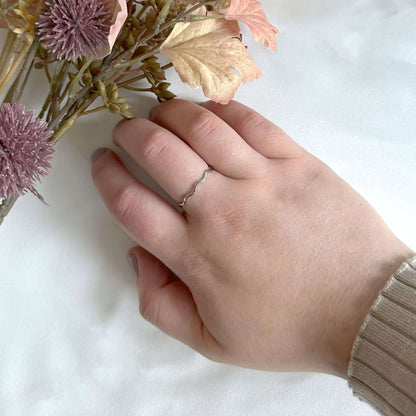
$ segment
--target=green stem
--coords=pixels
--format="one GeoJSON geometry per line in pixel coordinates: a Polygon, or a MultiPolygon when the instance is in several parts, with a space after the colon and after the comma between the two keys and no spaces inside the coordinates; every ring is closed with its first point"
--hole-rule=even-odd
{"type": "MultiPolygon", "coordinates": [[[[125,86],[146,78],[146,75],[144,75],[142,70],[138,70],[134,71],[130,71],[128,75],[132,75],[136,72],[142,74],[137,76],[136,77],[125,80],[118,84],[119,87],[125,87],[125,86]]],[[[165,71],[173,66],[172,62],[167,64],[160,68],[165,71]]],[[[122,78],[123,77],[120,77],[120,81],[122,78]]]]}
{"type": "Polygon", "coordinates": [[[49,93],[44,103],[40,113],[39,114],[39,118],[43,118],[50,104],[51,100],[51,93],[49,93]]]}
{"type": "Polygon", "coordinates": [[[69,94],[70,98],[73,98],[76,94],[78,88],[82,77],[87,69],[88,69],[90,65],[93,60],[93,58],[88,58],[90,59],[86,59],[86,60],[76,75],[71,82],[69,89],[69,94]]]}
{"type": "Polygon", "coordinates": [[[224,15],[220,14],[216,15],[190,15],[184,20],[187,22],[191,22],[202,21],[212,19],[224,19],[225,17],[224,15]]]}
{"type": "Polygon", "coordinates": [[[101,111],[106,110],[108,107],[105,105],[103,105],[87,111],[84,111],[81,115],[81,116],[85,116],[91,114],[101,111]]]}
{"type": "Polygon", "coordinates": [[[68,63],[67,61],[60,61],[56,65],[50,86],[50,105],[47,116],[47,122],[54,118],[58,110],[60,98],[60,94],[62,86],[62,81],[64,77],[68,63]]]}
{"type": "Polygon", "coordinates": [[[55,140],[59,140],[74,124],[78,119],[85,111],[95,100],[99,95],[98,93],[94,93],[84,101],[84,102],[75,112],[60,125],[57,127],[53,137],[55,140]]]}
{"type": "Polygon", "coordinates": [[[153,92],[153,88],[138,88],[126,85],[120,86],[122,85],[118,86],[128,90],[139,92],[153,92]]]}
{"type": "Polygon", "coordinates": [[[90,86],[87,86],[78,92],[76,96],[71,99],[69,99],[67,103],[65,105],[53,118],[50,122],[48,127],[52,130],[56,131],[61,127],[59,127],[64,119],[67,115],[68,113],[75,104],[76,103],[86,95],[91,88],[90,86]]]}
{"type": "Polygon", "coordinates": [[[135,17],[137,18],[135,19],[140,19],[146,10],[148,9],[149,5],[147,4],[142,7],[142,8],[135,17]]]}
{"type": "Polygon", "coordinates": [[[116,71],[125,69],[134,65],[141,62],[146,59],[153,56],[159,52],[159,48],[156,48],[152,50],[135,58],[123,63],[121,63],[114,65],[114,70],[116,70],[116,71]]]}

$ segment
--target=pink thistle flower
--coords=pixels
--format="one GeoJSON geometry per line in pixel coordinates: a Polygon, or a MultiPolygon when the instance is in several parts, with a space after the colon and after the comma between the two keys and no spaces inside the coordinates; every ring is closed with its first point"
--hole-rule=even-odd
{"type": "Polygon", "coordinates": [[[14,195],[21,195],[29,190],[42,199],[33,186],[43,176],[47,175],[53,152],[53,141],[48,141],[54,132],[48,130],[47,123],[43,121],[36,116],[34,111],[26,112],[24,106],[19,104],[11,104],[5,103],[0,106],[0,198],[8,198],[14,195]]]}
{"type": "Polygon", "coordinates": [[[40,38],[46,47],[60,59],[71,60],[84,57],[102,57],[108,55],[127,17],[127,7],[126,0],[45,0],[44,10],[40,15],[37,25],[40,38]]]}

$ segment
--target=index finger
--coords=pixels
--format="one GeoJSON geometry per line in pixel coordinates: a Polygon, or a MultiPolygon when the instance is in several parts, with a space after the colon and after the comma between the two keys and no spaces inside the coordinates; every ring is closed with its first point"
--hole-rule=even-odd
{"type": "Polygon", "coordinates": [[[271,159],[292,159],[300,157],[305,154],[306,151],[292,139],[281,129],[273,123],[252,109],[236,101],[232,101],[226,106],[210,101],[202,104],[203,107],[209,110],[223,120],[230,126],[253,148],[264,156],[271,159]]]}

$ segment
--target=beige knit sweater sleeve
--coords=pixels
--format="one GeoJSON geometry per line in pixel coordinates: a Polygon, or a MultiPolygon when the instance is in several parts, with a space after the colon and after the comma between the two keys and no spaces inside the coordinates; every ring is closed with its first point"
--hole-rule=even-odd
{"type": "Polygon", "coordinates": [[[355,395],[375,408],[382,414],[389,416],[416,416],[416,256],[403,263],[381,292],[366,318],[354,343],[349,366],[349,384],[355,395]]]}

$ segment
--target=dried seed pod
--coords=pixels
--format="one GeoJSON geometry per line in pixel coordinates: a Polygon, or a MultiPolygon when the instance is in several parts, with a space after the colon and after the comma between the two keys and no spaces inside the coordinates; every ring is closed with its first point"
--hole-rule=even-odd
{"type": "Polygon", "coordinates": [[[111,83],[107,88],[107,95],[109,99],[109,101],[113,103],[114,102],[118,99],[118,96],[119,92],[117,84],[113,83],[111,83]]]}
{"type": "Polygon", "coordinates": [[[146,72],[145,75],[148,81],[152,86],[156,86],[157,83],[154,77],[150,72],[146,72]]]}
{"type": "Polygon", "coordinates": [[[135,45],[136,41],[132,33],[130,32],[125,41],[126,47],[129,49],[133,47],[135,45]]]}
{"type": "Polygon", "coordinates": [[[118,98],[114,101],[113,102],[118,105],[126,103],[127,97],[120,97],[118,98]]]}
{"type": "Polygon", "coordinates": [[[124,103],[119,106],[122,114],[123,113],[124,113],[131,109],[131,105],[127,103],[124,103]]]}
{"type": "Polygon", "coordinates": [[[164,91],[160,91],[158,96],[163,99],[166,100],[170,100],[175,98],[177,96],[171,92],[167,90],[164,91]]]}
{"type": "Polygon", "coordinates": [[[102,62],[101,60],[97,60],[95,61],[94,61],[90,64],[89,69],[92,75],[98,75],[101,71],[102,62]]]}
{"type": "Polygon", "coordinates": [[[148,29],[152,29],[154,26],[156,21],[156,17],[154,13],[155,12],[151,12],[147,14],[144,20],[145,25],[148,29]]]}
{"type": "Polygon", "coordinates": [[[118,105],[111,103],[110,103],[108,107],[111,113],[116,114],[120,114],[121,110],[121,109],[118,105]]]}
{"type": "Polygon", "coordinates": [[[164,74],[165,73],[153,73],[153,76],[157,84],[158,83],[159,83],[166,80],[166,78],[164,74]]]}
{"type": "Polygon", "coordinates": [[[157,86],[157,89],[160,91],[165,91],[169,88],[171,84],[167,82],[163,82],[161,83],[157,86]]]}
{"type": "Polygon", "coordinates": [[[105,83],[101,80],[100,79],[97,83],[97,88],[99,93],[103,100],[103,101],[107,106],[108,98],[105,83]]]}
{"type": "Polygon", "coordinates": [[[82,81],[84,85],[88,85],[92,83],[93,79],[92,75],[90,71],[88,71],[84,73],[82,77],[82,81]]]}
{"type": "Polygon", "coordinates": [[[123,117],[124,118],[128,120],[134,119],[135,117],[131,112],[127,111],[127,112],[121,114],[123,117]]]}
{"type": "Polygon", "coordinates": [[[131,19],[131,21],[134,27],[139,31],[143,30],[142,29],[142,23],[134,16],[132,16],[131,19]]]}

